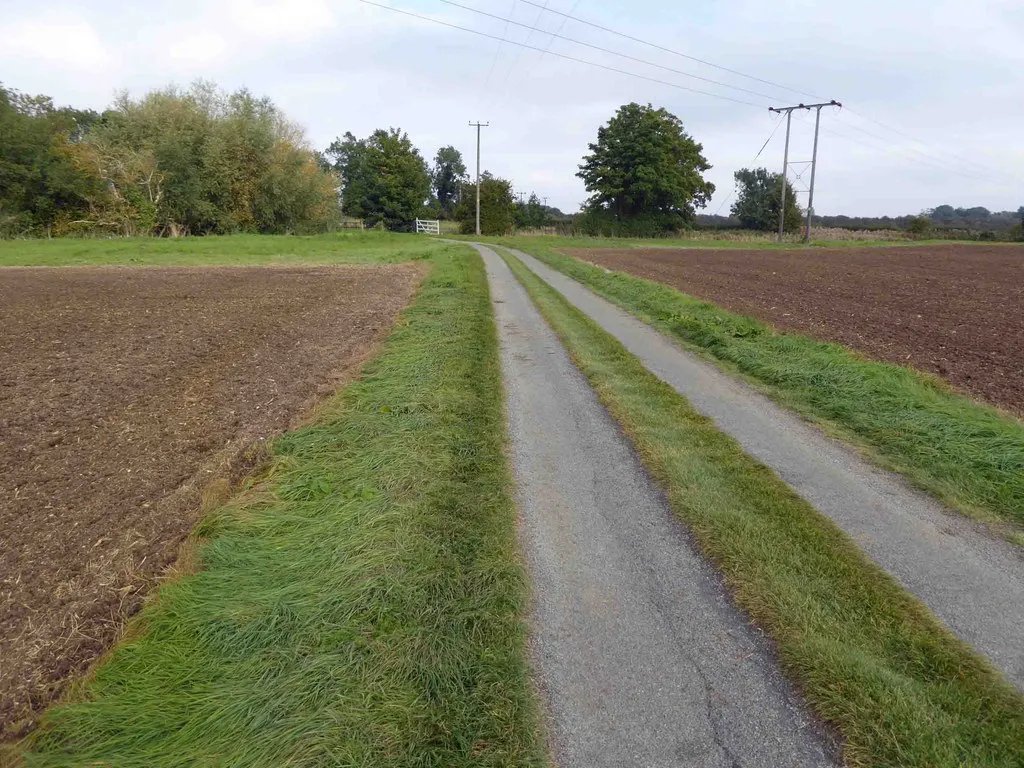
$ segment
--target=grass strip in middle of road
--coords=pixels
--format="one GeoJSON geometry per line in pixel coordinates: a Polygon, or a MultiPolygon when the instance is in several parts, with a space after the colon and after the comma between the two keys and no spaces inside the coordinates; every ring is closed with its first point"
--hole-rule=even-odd
{"type": "Polygon", "coordinates": [[[326,404],[313,424],[278,438],[271,448],[277,464],[260,492],[236,502],[206,523],[198,573],[166,584],[138,622],[134,638],[117,647],[74,702],[51,709],[28,746],[28,766],[358,765],[363,766],[537,766],[546,764],[525,654],[526,576],[519,557],[510,475],[504,453],[505,429],[497,340],[483,263],[466,248],[448,246],[435,256],[434,268],[363,377],[326,404]]]}
{"type": "Polygon", "coordinates": [[[692,407],[682,396],[648,371],[631,353],[511,255],[504,257],[604,403],[630,437],[650,472],[666,491],[673,510],[693,532],[703,551],[719,567],[738,604],[774,639],[783,666],[817,712],[843,734],[845,761],[856,766],[922,765],[937,766],[1017,766],[1024,751],[1024,698],[979,654],[955,637],[918,601],[864,555],[851,539],[692,407]]]}
{"type": "Polygon", "coordinates": [[[793,333],[780,333],[752,318],[736,314],[684,294],[674,288],[620,272],[613,272],[565,255],[538,240],[510,240],[509,245],[522,248],[548,266],[559,271],[673,339],[735,374],[739,373],[779,403],[824,427],[827,431],[860,448],[877,463],[902,475],[956,509],[990,523],[1017,543],[1024,544],[1024,422],[958,394],[940,380],[911,369],[864,358],[846,348],[793,333]]]}

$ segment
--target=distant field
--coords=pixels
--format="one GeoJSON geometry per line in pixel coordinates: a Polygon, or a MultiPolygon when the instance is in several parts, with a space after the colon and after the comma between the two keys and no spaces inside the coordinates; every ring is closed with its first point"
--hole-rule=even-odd
{"type": "Polygon", "coordinates": [[[349,379],[386,333],[424,274],[425,264],[380,266],[155,268],[85,267],[78,269],[0,268],[0,275],[0,527],[0,737],[16,734],[32,722],[35,711],[61,692],[67,680],[105,650],[163,570],[176,559],[180,545],[200,517],[200,499],[222,484],[224,494],[247,463],[247,448],[288,428],[313,405],[349,379]]]}
{"type": "Polygon", "coordinates": [[[572,249],[570,254],[602,266],[666,284],[739,313],[755,317],[778,328],[844,344],[877,359],[914,367],[941,377],[977,397],[1024,415],[1024,247],[965,245],[935,245],[922,247],[834,249],[823,251],[769,251],[670,249],[572,249]]]}
{"type": "Polygon", "coordinates": [[[67,238],[54,239],[0,240],[0,266],[56,266],[101,264],[194,266],[218,264],[267,264],[398,263],[426,258],[441,247],[427,237],[370,231],[345,231],[332,234],[311,236],[243,235],[195,237],[174,239],[162,238],[87,239],[67,238]]]}

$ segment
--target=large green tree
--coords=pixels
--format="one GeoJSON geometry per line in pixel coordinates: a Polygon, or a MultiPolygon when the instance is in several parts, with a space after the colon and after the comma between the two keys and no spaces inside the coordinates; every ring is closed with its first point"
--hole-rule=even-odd
{"type": "Polygon", "coordinates": [[[390,229],[405,229],[422,211],[431,189],[431,178],[427,164],[406,134],[399,129],[393,128],[388,130],[378,129],[365,139],[358,139],[350,133],[332,143],[325,153],[332,158],[342,181],[342,206],[345,214],[366,220],[371,225],[381,222],[390,229]]]}
{"type": "MultiPolygon", "coordinates": [[[[771,172],[764,168],[748,169],[744,168],[734,173],[737,190],[737,197],[731,208],[732,215],[738,219],[743,228],[767,231],[778,231],[782,186],[781,174],[771,172]]],[[[787,232],[799,231],[801,222],[801,213],[796,200],[795,190],[787,179],[784,227],[787,232]]]]}
{"type": "Polygon", "coordinates": [[[631,103],[621,107],[605,126],[599,128],[596,142],[589,145],[590,153],[584,157],[578,173],[591,195],[587,203],[589,212],[613,217],[616,221],[645,220],[654,228],[665,230],[685,226],[693,221],[696,209],[706,205],[716,187],[702,176],[711,167],[703,155],[703,147],[686,133],[680,120],[665,109],[631,103]]]}
{"type": "Polygon", "coordinates": [[[446,218],[451,216],[457,202],[460,186],[466,179],[467,170],[460,152],[452,146],[447,146],[439,149],[435,157],[431,173],[434,194],[441,213],[446,218]]]}
{"type": "MultiPolygon", "coordinates": [[[[507,235],[513,230],[515,204],[511,182],[494,176],[488,172],[484,172],[481,177],[480,190],[480,207],[481,233],[485,235],[507,235]]],[[[468,234],[475,234],[476,196],[476,184],[466,181],[462,184],[461,201],[455,209],[455,217],[461,224],[461,233],[468,234]]]]}

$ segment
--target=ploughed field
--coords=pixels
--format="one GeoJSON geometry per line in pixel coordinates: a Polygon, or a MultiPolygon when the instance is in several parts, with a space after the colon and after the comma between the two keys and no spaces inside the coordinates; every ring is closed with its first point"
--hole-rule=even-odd
{"type": "Polygon", "coordinates": [[[903,247],[796,250],[668,249],[568,249],[566,253],[601,266],[665,284],[738,313],[753,316],[778,328],[848,345],[873,358],[910,366],[940,376],[966,393],[1024,415],[1024,248],[1007,246],[939,245],[903,247]]]}
{"type": "Polygon", "coordinates": [[[297,424],[319,399],[336,390],[364,362],[411,297],[426,267],[384,266],[144,268],[0,268],[0,546],[0,740],[12,738],[30,728],[36,713],[62,691],[71,674],[83,669],[113,642],[126,617],[138,609],[148,588],[175,562],[180,548],[204,509],[225,499],[231,486],[260,455],[259,442],[297,424]]]}

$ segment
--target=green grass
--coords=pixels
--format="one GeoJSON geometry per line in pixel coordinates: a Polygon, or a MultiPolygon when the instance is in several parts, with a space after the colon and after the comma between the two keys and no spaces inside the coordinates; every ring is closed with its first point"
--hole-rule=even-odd
{"type": "Polygon", "coordinates": [[[497,342],[482,262],[462,246],[438,246],[432,273],[363,377],[329,401],[314,424],[276,439],[271,450],[276,463],[264,482],[202,524],[198,572],[165,585],[122,643],[68,703],[49,710],[40,729],[28,742],[27,766],[360,765],[421,767],[543,765],[545,758],[524,652],[525,575],[519,557],[504,445],[505,430],[497,342]]]}
{"type": "Polygon", "coordinates": [[[339,233],[312,236],[246,235],[194,237],[175,239],[160,238],[92,239],[60,238],[45,240],[0,240],[0,266],[52,266],[109,264],[126,265],[173,265],[184,266],[254,264],[325,264],[396,263],[426,258],[444,246],[424,236],[370,231],[344,231],[339,233]]]}
{"type": "Polygon", "coordinates": [[[505,258],[605,404],[633,442],[649,470],[666,491],[671,507],[693,532],[705,554],[720,568],[739,605],[774,639],[785,671],[800,686],[811,706],[843,735],[845,762],[857,766],[1019,766],[1024,750],[1024,699],[986,660],[953,636],[921,604],[860,552],[856,544],[727,436],[694,411],[683,397],[648,371],[616,341],[514,258],[505,258]]]}
{"type": "Polygon", "coordinates": [[[795,334],[779,333],[751,318],[733,314],[661,284],[595,267],[545,247],[511,241],[506,244],[525,247],[530,253],[692,349],[746,377],[774,399],[861,448],[881,465],[891,468],[960,511],[997,525],[999,530],[1020,542],[1024,523],[1024,423],[993,408],[975,402],[954,392],[941,380],[910,369],[864,359],[844,347],[795,334]]]}

